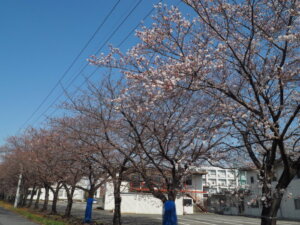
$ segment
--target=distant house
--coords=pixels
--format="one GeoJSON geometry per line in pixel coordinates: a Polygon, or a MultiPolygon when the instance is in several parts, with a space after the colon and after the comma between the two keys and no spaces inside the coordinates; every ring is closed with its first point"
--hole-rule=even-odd
{"type": "Polygon", "coordinates": [[[201,169],[207,171],[207,175],[206,173],[203,178],[203,183],[204,189],[208,191],[208,193],[213,194],[228,190],[233,189],[240,185],[241,175],[239,179],[239,171],[235,169],[225,169],[217,167],[201,167],[201,169]]]}
{"type": "MultiPolygon", "coordinates": [[[[239,186],[241,196],[236,197],[235,202],[228,201],[229,197],[231,201],[235,197],[229,194],[226,199],[226,206],[224,209],[223,213],[226,214],[242,215],[255,216],[259,217],[261,214],[262,206],[261,197],[262,199],[261,191],[261,187],[259,184],[258,171],[254,169],[246,169],[239,171],[245,173],[246,177],[246,184],[239,186]],[[239,210],[238,205],[238,201],[240,201],[242,210],[239,210]]],[[[277,215],[278,218],[293,219],[300,220],[300,170],[291,182],[287,189],[285,190],[281,205],[277,215]]],[[[280,163],[277,167],[272,185],[275,186],[280,175],[283,169],[280,163]]],[[[239,195],[238,193],[235,194],[239,195]]]]}

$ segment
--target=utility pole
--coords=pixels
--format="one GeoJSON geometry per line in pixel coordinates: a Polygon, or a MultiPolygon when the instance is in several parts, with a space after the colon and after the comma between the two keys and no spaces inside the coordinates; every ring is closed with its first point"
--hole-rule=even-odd
{"type": "Polygon", "coordinates": [[[14,205],[14,208],[17,208],[19,200],[20,194],[20,189],[22,178],[22,171],[19,176],[18,184],[16,194],[14,205]]]}

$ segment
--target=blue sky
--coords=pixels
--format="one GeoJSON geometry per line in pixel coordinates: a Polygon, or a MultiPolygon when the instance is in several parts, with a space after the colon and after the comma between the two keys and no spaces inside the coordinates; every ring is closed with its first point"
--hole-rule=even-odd
{"type": "MultiPolygon", "coordinates": [[[[0,41],[0,145],[4,144],[6,137],[17,134],[19,128],[25,128],[30,125],[37,126],[42,123],[46,116],[53,115],[55,108],[46,109],[54,102],[54,106],[64,99],[63,95],[58,101],[53,101],[62,94],[62,87],[56,88],[49,98],[29,121],[25,123],[55,85],[70,65],[73,60],[96,30],[108,13],[117,2],[117,0],[63,0],[59,1],[47,0],[0,0],[0,26],[1,30],[0,41]]],[[[86,64],[86,59],[95,52],[105,41],[133,7],[137,4],[140,0],[121,0],[114,12],[75,64],[62,81],[62,86],[68,86],[73,77],[77,75],[82,67],[86,64]]],[[[116,45],[140,22],[158,0],[142,0],[134,12],[111,39],[109,43],[116,45]]],[[[69,92],[77,88],[83,81],[83,76],[88,76],[94,68],[89,66],[70,87],[69,92]]],[[[122,49],[127,49],[135,43],[136,39],[132,36],[122,45],[122,49]]],[[[177,4],[179,0],[164,0],[168,5],[177,4]]],[[[101,75],[96,73],[92,78],[100,79],[101,75]]],[[[144,23],[150,23],[152,18],[148,18],[144,23]]],[[[104,48],[102,52],[108,50],[104,48]]]]}

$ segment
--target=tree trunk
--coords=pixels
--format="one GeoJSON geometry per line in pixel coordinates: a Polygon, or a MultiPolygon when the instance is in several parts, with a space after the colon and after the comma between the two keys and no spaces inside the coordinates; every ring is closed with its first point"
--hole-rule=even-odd
{"type": "MultiPolygon", "coordinates": [[[[263,208],[261,214],[261,225],[276,225],[277,221],[277,213],[280,207],[281,201],[283,196],[283,192],[280,190],[286,190],[286,189],[296,174],[296,170],[292,170],[291,168],[284,168],[284,169],[278,182],[275,189],[275,193],[271,194],[271,198],[266,201],[266,203],[263,203],[263,208]]],[[[268,196],[268,194],[272,193],[271,187],[268,187],[268,185],[264,185],[262,189],[263,196],[268,196]]]]}
{"type": "Polygon", "coordinates": [[[32,191],[31,192],[31,193],[29,202],[27,206],[29,208],[32,206],[33,198],[36,191],[35,186],[34,184],[32,191]]]}
{"type": "Polygon", "coordinates": [[[175,192],[175,187],[174,189],[168,191],[168,200],[173,201],[175,202],[177,194],[176,190],[175,192]]]}
{"type": "Polygon", "coordinates": [[[175,201],[169,200],[165,202],[164,203],[163,221],[163,225],[177,225],[177,217],[176,210],[175,201]]]}
{"type": "Polygon", "coordinates": [[[70,199],[68,196],[67,205],[67,206],[65,210],[64,217],[70,217],[71,216],[71,212],[73,203],[73,198],[71,197],[70,199]]]}
{"type": "Polygon", "coordinates": [[[47,211],[48,207],[49,197],[49,187],[47,186],[45,186],[45,198],[43,206],[41,210],[42,211],[47,211]]]}
{"type": "Polygon", "coordinates": [[[24,194],[20,194],[18,205],[19,207],[23,207],[24,199],[24,194]]]}
{"type": "Polygon", "coordinates": [[[38,189],[37,197],[35,203],[34,209],[38,209],[39,207],[39,203],[41,192],[41,188],[38,189]]]}
{"type": "Polygon", "coordinates": [[[7,202],[9,202],[13,203],[15,199],[15,196],[9,195],[7,197],[7,202]]]}
{"type": "Polygon", "coordinates": [[[24,207],[26,204],[28,193],[28,188],[24,188],[24,186],[21,190],[21,192],[19,200],[19,205],[20,207],[24,207]]]}
{"type": "Polygon", "coordinates": [[[65,188],[65,189],[67,193],[67,208],[66,206],[64,217],[69,217],[71,216],[71,212],[73,203],[73,195],[75,190],[75,186],[74,186],[69,189],[64,184],[65,188]]]}
{"type": "Polygon", "coordinates": [[[50,214],[55,215],[57,214],[57,205],[58,197],[59,189],[58,184],[55,190],[51,189],[51,190],[53,194],[53,200],[50,214]]]}
{"type": "Polygon", "coordinates": [[[282,195],[280,198],[276,198],[272,200],[271,206],[268,207],[264,206],[263,207],[261,215],[261,225],[276,225],[277,219],[277,213],[280,207],[280,202],[281,204],[282,195]]]}
{"type": "Polygon", "coordinates": [[[120,187],[121,183],[120,182],[116,182],[114,185],[114,203],[115,205],[113,219],[113,225],[120,225],[122,224],[121,217],[121,202],[120,187]]]}
{"type": "Polygon", "coordinates": [[[91,188],[88,193],[88,197],[86,207],[84,222],[86,223],[90,223],[92,220],[92,212],[93,198],[96,190],[93,188],[91,188]]]}
{"type": "Polygon", "coordinates": [[[22,207],[24,207],[26,205],[27,199],[27,195],[28,197],[27,193],[28,193],[26,189],[24,192],[24,194],[22,194],[20,200],[21,200],[20,205],[22,207]]]}
{"type": "Polygon", "coordinates": [[[91,189],[88,191],[88,198],[94,198],[94,197],[96,190],[93,189],[95,188],[91,189]]]}

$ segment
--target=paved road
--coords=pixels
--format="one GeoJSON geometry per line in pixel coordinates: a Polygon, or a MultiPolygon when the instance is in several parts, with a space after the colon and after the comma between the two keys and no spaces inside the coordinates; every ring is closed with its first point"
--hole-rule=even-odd
{"type": "MultiPolygon", "coordinates": [[[[193,215],[179,216],[179,224],[190,225],[260,225],[260,220],[256,218],[252,218],[239,216],[228,216],[224,215],[208,214],[197,214],[193,215]]],[[[290,221],[281,221],[281,220],[277,222],[277,225],[299,225],[300,223],[300,222],[290,221]]]]}
{"type": "MultiPolygon", "coordinates": [[[[253,218],[238,216],[231,216],[212,214],[194,214],[192,215],[178,216],[178,225],[260,225],[260,220],[257,218],[253,218]]],[[[157,215],[127,214],[122,214],[123,225],[162,225],[162,215],[157,215]]],[[[110,225],[112,221],[112,213],[106,211],[93,209],[93,219],[98,220],[106,224],[110,225]]],[[[75,203],[73,207],[72,214],[80,218],[83,218],[85,207],[85,203],[75,203]]],[[[300,225],[300,222],[290,221],[285,221],[281,220],[277,222],[277,225],[300,225]]],[[[58,209],[62,213],[65,207],[63,203],[60,203],[58,209]]]]}
{"type": "Polygon", "coordinates": [[[30,222],[24,218],[12,212],[0,207],[0,225],[37,225],[36,223],[30,222]]]}
{"type": "MultiPolygon", "coordinates": [[[[196,214],[192,215],[178,216],[178,224],[181,225],[259,225],[260,223],[259,219],[239,216],[230,216],[211,214],[196,214]]],[[[161,215],[153,215],[131,214],[123,214],[122,217],[124,225],[162,225],[161,215]]],[[[34,223],[28,221],[20,216],[15,214],[0,207],[0,225],[37,225],[34,223]]],[[[99,210],[93,210],[93,219],[101,221],[108,225],[112,224],[112,213],[107,211],[99,210]]],[[[75,203],[72,212],[72,214],[80,218],[82,218],[84,214],[85,204],[83,203],[75,203]]],[[[279,225],[300,225],[300,222],[290,221],[282,221],[282,220],[277,223],[279,225]]],[[[59,203],[58,208],[59,212],[62,214],[65,207],[65,203],[59,203]]]]}

